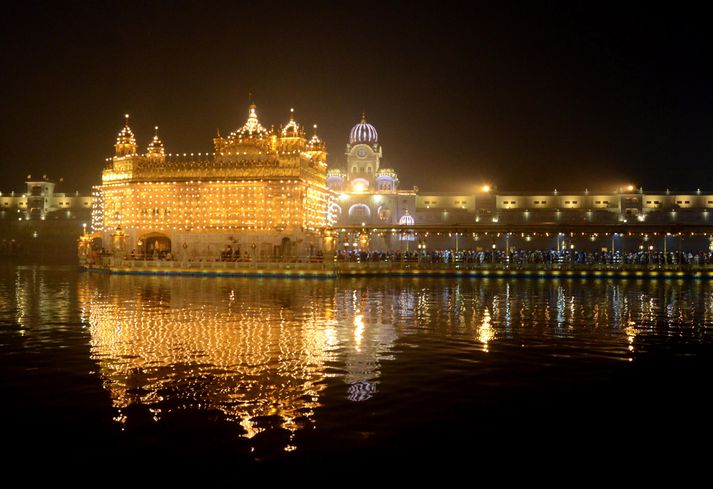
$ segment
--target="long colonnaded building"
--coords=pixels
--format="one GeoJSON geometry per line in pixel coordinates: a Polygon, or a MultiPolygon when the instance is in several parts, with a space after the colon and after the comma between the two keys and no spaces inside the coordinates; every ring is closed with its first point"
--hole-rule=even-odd
{"type": "Polygon", "coordinates": [[[62,178],[54,181],[44,175],[40,178],[27,175],[26,188],[21,191],[0,192],[0,256],[40,256],[44,258],[55,257],[68,257],[76,254],[76,238],[90,222],[93,197],[76,191],[70,193],[62,191],[66,188],[62,178]]]}
{"type": "Polygon", "coordinates": [[[699,190],[683,193],[670,191],[648,192],[631,185],[622,186],[612,191],[584,191],[515,192],[501,191],[486,185],[460,193],[448,192],[426,192],[416,187],[401,190],[396,170],[382,166],[383,151],[376,128],[362,115],[361,121],[351,129],[346,147],[346,168],[330,167],[326,184],[338,194],[334,207],[338,225],[418,225],[527,224],[580,223],[587,222],[603,224],[628,223],[671,224],[704,224],[713,222],[713,216],[709,217],[709,211],[713,211],[713,194],[699,190]]]}
{"type": "MultiPolygon", "coordinates": [[[[22,193],[12,191],[8,193],[0,192],[0,214],[3,219],[22,220],[28,221],[33,220],[46,220],[84,218],[90,214],[93,199],[91,195],[82,194],[78,191],[68,193],[56,191],[57,182],[49,179],[46,174],[39,178],[34,178],[28,174],[26,184],[26,191],[22,193]]],[[[61,178],[59,183],[63,185],[61,178]]]]}
{"type": "Polygon", "coordinates": [[[91,228],[102,241],[105,249],[136,256],[197,260],[212,259],[226,253],[233,258],[266,259],[297,255],[304,256],[317,253],[321,245],[321,231],[331,224],[330,207],[331,193],[326,186],[327,164],[326,146],[315,133],[310,140],[292,115],[288,123],[277,132],[263,127],[258,119],[255,105],[251,103],[246,123],[226,137],[218,135],[213,139],[215,153],[185,156],[167,156],[157,131],[145,154],[138,154],[136,139],[128,124],[128,117],[116,140],[114,157],[110,158],[102,174],[102,185],[96,187],[91,228]]]}
{"type": "MultiPolygon", "coordinates": [[[[415,187],[408,189],[400,187],[397,172],[382,165],[383,151],[377,130],[362,114],[361,121],[351,129],[345,151],[346,163],[342,168],[330,166],[326,183],[337,195],[333,206],[336,219],[335,229],[350,228],[355,231],[337,234],[339,248],[356,246],[379,250],[408,249],[408,241],[416,241],[429,249],[458,248],[458,229],[466,229],[477,241],[460,241],[460,247],[478,249],[491,244],[478,241],[478,229],[488,230],[498,238],[514,229],[529,229],[530,233],[518,245],[553,247],[552,240],[543,239],[554,232],[585,227],[591,229],[640,228],[643,233],[678,229],[684,227],[703,229],[713,224],[713,194],[698,190],[682,193],[668,190],[653,192],[627,184],[609,191],[580,191],[516,192],[501,191],[490,185],[484,185],[461,192],[427,192],[415,187]],[[416,233],[388,232],[372,232],[367,242],[359,238],[364,236],[357,228],[387,230],[392,226],[414,226],[416,233]],[[447,232],[428,233],[429,228],[447,232]]],[[[589,235],[591,247],[598,248],[608,243],[610,237],[589,235]]]]}

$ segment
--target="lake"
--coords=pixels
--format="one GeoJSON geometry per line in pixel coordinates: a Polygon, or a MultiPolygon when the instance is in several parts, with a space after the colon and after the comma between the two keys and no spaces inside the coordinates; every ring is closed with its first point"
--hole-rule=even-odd
{"type": "Polygon", "coordinates": [[[316,280],[127,276],[81,273],[74,267],[6,264],[0,267],[0,378],[3,388],[2,413],[7,425],[5,441],[17,454],[41,452],[51,459],[99,461],[153,457],[216,466],[228,477],[243,470],[270,467],[349,467],[434,461],[577,457],[577,450],[603,457],[642,457],[666,451],[667,456],[697,456],[694,441],[711,437],[706,401],[713,364],[713,286],[705,281],[554,279],[354,279],[316,280]]]}

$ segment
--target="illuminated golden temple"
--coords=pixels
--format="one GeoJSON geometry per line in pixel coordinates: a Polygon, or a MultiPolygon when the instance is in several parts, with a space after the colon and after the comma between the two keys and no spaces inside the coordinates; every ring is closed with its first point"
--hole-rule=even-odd
{"type": "Polygon", "coordinates": [[[331,223],[330,204],[332,194],[326,185],[327,159],[326,145],[315,133],[309,140],[292,112],[289,122],[277,131],[264,128],[258,118],[255,104],[250,104],[247,123],[224,138],[219,134],[213,139],[214,153],[167,155],[157,131],[144,154],[138,154],[136,139],[128,123],[128,117],[116,140],[114,156],[108,160],[102,175],[102,185],[95,188],[91,229],[101,238],[104,249],[153,258],[212,259],[227,251],[235,258],[269,258],[298,255],[311,255],[320,249],[320,230],[331,223]]]}

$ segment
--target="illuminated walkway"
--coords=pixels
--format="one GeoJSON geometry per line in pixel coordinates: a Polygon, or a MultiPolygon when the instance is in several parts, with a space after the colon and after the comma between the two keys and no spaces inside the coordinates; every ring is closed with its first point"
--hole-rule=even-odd
{"type": "Polygon", "coordinates": [[[657,267],[642,265],[533,265],[519,267],[504,265],[486,265],[451,263],[378,262],[316,263],[264,263],[208,262],[130,261],[123,261],[119,264],[96,267],[81,267],[86,271],[98,273],[141,275],[181,275],[206,277],[215,276],[294,278],[323,278],[328,279],[358,277],[464,277],[525,278],[598,278],[644,279],[713,279],[713,266],[677,266],[657,267]]]}

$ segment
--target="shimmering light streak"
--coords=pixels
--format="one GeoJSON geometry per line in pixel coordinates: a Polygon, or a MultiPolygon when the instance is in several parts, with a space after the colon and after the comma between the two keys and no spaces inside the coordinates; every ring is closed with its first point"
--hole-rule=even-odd
{"type": "Polygon", "coordinates": [[[361,352],[361,348],[364,331],[365,326],[363,316],[362,314],[357,314],[354,318],[354,332],[355,348],[357,352],[361,352]]]}
{"type": "Polygon", "coordinates": [[[488,309],[483,310],[482,322],[478,329],[478,339],[483,345],[483,350],[487,352],[489,342],[495,339],[495,332],[491,324],[491,315],[488,309]]]}

